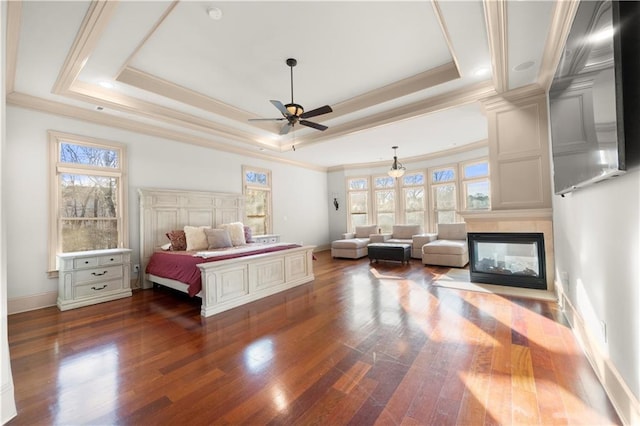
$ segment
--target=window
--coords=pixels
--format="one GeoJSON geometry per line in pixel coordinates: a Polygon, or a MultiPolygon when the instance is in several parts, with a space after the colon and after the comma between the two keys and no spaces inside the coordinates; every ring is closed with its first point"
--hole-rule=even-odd
{"type": "Polygon", "coordinates": [[[128,244],[128,233],[126,217],[126,195],[127,189],[125,147],[119,144],[51,131],[49,132],[52,170],[51,183],[50,253],[49,260],[49,271],[56,270],[56,253],[63,253],[124,247],[128,244]]]}
{"type": "Polygon", "coordinates": [[[452,166],[440,168],[431,169],[430,173],[432,196],[432,226],[435,230],[438,223],[454,223],[460,220],[456,212],[457,208],[457,191],[456,168],[452,166]]]}
{"type": "Polygon", "coordinates": [[[349,229],[353,230],[356,225],[378,224],[384,232],[391,232],[393,224],[410,224],[421,225],[425,232],[435,232],[439,223],[454,223],[464,220],[459,214],[459,210],[490,210],[490,173],[488,159],[480,158],[464,162],[436,166],[427,170],[422,169],[407,171],[404,176],[395,179],[385,175],[350,177],[346,178],[349,208],[349,229]]]}
{"type": "Polygon", "coordinates": [[[375,221],[383,232],[391,232],[393,226],[396,222],[396,190],[395,179],[387,175],[383,176],[378,176],[374,177],[374,193],[376,221],[375,221]]]}
{"type": "Polygon", "coordinates": [[[370,225],[369,220],[369,179],[366,177],[360,177],[356,178],[349,178],[347,181],[347,189],[349,222],[350,230],[355,230],[356,226],[370,225]]]}
{"type": "Polygon", "coordinates": [[[271,172],[267,170],[243,166],[243,192],[245,196],[245,225],[250,227],[254,235],[262,235],[269,234],[272,228],[271,203],[271,172]]]}
{"type": "Polygon", "coordinates": [[[489,165],[487,160],[476,162],[462,163],[462,181],[464,200],[464,210],[486,210],[490,209],[490,193],[489,170],[489,165]]]}
{"type": "Polygon", "coordinates": [[[425,189],[424,191],[425,179],[425,174],[422,172],[413,172],[405,174],[401,179],[402,189],[402,197],[404,208],[405,224],[411,224],[425,226],[426,208],[425,189]]]}

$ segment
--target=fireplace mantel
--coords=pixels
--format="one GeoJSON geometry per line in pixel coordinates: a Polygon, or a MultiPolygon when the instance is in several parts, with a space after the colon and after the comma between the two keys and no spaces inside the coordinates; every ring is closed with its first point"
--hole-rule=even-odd
{"type": "Polygon", "coordinates": [[[548,221],[552,220],[552,209],[546,209],[530,209],[508,210],[478,211],[462,211],[458,213],[464,218],[466,223],[477,222],[500,221],[548,221]]]}

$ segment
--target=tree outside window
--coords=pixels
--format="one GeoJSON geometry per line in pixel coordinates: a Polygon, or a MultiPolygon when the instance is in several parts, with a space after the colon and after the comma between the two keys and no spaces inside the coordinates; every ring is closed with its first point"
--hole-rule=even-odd
{"type": "Polygon", "coordinates": [[[490,194],[489,167],[488,160],[478,162],[466,163],[462,165],[465,210],[486,210],[490,209],[490,194]]]}
{"type": "Polygon", "coordinates": [[[51,180],[54,205],[51,209],[50,251],[49,270],[53,272],[56,268],[56,253],[63,253],[124,247],[128,242],[125,209],[126,195],[126,175],[124,171],[125,153],[124,147],[118,144],[56,132],[49,132],[53,164],[52,169],[55,173],[51,180]]]}
{"type": "Polygon", "coordinates": [[[361,226],[370,225],[369,220],[369,196],[368,192],[369,188],[369,182],[368,178],[349,178],[347,181],[347,194],[349,218],[349,225],[351,230],[354,231],[356,226],[361,226]]]}

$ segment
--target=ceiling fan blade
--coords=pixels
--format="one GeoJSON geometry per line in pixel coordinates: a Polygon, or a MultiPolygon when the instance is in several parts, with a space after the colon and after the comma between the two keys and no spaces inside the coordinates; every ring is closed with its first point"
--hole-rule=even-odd
{"type": "Polygon", "coordinates": [[[270,100],[271,103],[286,117],[287,117],[292,114],[289,113],[289,112],[281,102],[276,100],[270,100]]]}
{"type": "Polygon", "coordinates": [[[329,113],[333,111],[331,107],[329,105],[325,105],[325,106],[320,107],[310,111],[302,113],[299,117],[305,119],[324,114],[329,113]]]}
{"type": "Polygon", "coordinates": [[[249,121],[281,121],[286,119],[283,117],[279,117],[281,118],[253,118],[247,120],[249,121]]]}
{"type": "Polygon", "coordinates": [[[287,122],[282,127],[279,134],[281,135],[285,135],[289,133],[290,130],[293,126],[292,127],[291,123],[287,122]]]}
{"type": "Polygon", "coordinates": [[[302,125],[316,129],[322,131],[324,131],[329,128],[328,127],[321,124],[316,123],[305,120],[301,120],[298,122],[302,125]]]}

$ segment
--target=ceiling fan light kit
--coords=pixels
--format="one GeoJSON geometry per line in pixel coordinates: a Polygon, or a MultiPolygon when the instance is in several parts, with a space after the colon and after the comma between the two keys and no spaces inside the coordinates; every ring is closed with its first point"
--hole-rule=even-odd
{"type": "Polygon", "coordinates": [[[405,174],[406,168],[398,161],[396,153],[398,146],[393,146],[392,149],[394,150],[394,154],[392,166],[388,172],[388,175],[392,177],[397,178],[401,177],[405,174]]]}
{"type": "Polygon", "coordinates": [[[298,123],[301,125],[323,131],[327,129],[327,126],[306,120],[309,118],[332,112],[332,108],[328,105],[323,106],[306,112],[302,106],[294,102],[293,91],[293,69],[297,64],[297,60],[293,58],[287,58],[286,63],[290,68],[291,96],[291,102],[287,104],[283,104],[277,100],[269,100],[281,113],[284,117],[263,119],[249,119],[249,121],[282,121],[286,120],[280,131],[280,135],[285,135],[298,123]]]}

